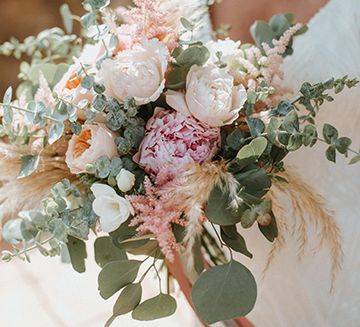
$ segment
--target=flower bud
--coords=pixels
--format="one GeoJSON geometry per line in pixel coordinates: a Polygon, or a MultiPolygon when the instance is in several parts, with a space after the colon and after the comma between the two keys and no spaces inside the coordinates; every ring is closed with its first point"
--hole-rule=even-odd
{"type": "Polygon", "coordinates": [[[12,260],[13,256],[11,252],[4,250],[6,251],[2,251],[1,256],[1,260],[4,262],[10,262],[12,260]]]}
{"type": "Polygon", "coordinates": [[[257,217],[257,222],[262,226],[268,226],[271,222],[272,218],[270,214],[265,212],[263,213],[257,217]]]}
{"type": "Polygon", "coordinates": [[[129,171],[123,168],[122,168],[119,173],[116,177],[117,185],[120,191],[124,192],[125,193],[132,189],[135,183],[135,175],[129,171]]]}

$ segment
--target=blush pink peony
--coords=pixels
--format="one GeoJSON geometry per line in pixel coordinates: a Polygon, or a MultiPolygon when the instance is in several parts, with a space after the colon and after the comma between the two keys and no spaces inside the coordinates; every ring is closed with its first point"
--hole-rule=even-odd
{"type": "Polygon", "coordinates": [[[176,173],[181,166],[191,163],[202,163],[211,160],[218,151],[220,144],[220,129],[211,127],[199,121],[192,117],[187,117],[178,112],[166,110],[157,107],[153,116],[147,123],[147,132],[140,147],[139,152],[134,156],[134,160],[149,173],[156,176],[161,170],[171,176],[176,173]]]}
{"type": "Polygon", "coordinates": [[[104,155],[110,158],[110,159],[118,155],[115,140],[115,134],[109,130],[108,130],[106,126],[102,124],[84,124],[81,133],[78,135],[73,135],[69,142],[65,160],[72,174],[76,174],[85,173],[87,164],[94,164],[98,158],[104,155]]]}

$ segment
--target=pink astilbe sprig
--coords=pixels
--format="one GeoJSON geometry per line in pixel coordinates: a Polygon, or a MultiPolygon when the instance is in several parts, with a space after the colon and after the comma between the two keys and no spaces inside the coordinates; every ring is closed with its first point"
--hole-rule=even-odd
{"type": "MultiPolygon", "coordinates": [[[[241,55],[236,58],[237,64],[242,68],[236,74],[237,82],[245,85],[250,89],[255,89],[264,80],[269,86],[273,86],[276,91],[275,97],[281,95],[288,91],[280,87],[276,82],[276,78],[280,79],[284,79],[284,74],[281,69],[281,65],[283,62],[283,56],[292,38],[303,26],[302,24],[298,23],[291,27],[281,36],[279,40],[274,39],[272,42],[274,47],[270,47],[267,43],[262,43],[263,53],[261,51],[258,47],[254,45],[242,50],[241,55]]],[[[272,98],[268,99],[272,102],[272,98]]]]}
{"type": "Polygon", "coordinates": [[[279,40],[274,39],[272,42],[274,46],[271,48],[268,44],[264,43],[262,45],[266,56],[262,57],[259,62],[263,66],[261,69],[262,74],[266,80],[272,80],[275,75],[279,76],[282,80],[284,75],[280,67],[283,62],[283,58],[282,56],[285,52],[290,42],[292,37],[303,27],[303,24],[298,23],[291,27],[281,36],[279,40]]]}
{"type": "Polygon", "coordinates": [[[39,79],[39,87],[34,97],[34,101],[41,102],[46,106],[52,110],[56,107],[55,106],[56,102],[47,80],[46,79],[42,72],[40,72],[39,79]]]}
{"type": "Polygon", "coordinates": [[[144,181],[145,195],[129,196],[127,197],[134,209],[136,215],[132,220],[130,226],[137,226],[137,231],[139,235],[145,235],[149,233],[155,234],[160,248],[168,261],[173,262],[174,258],[174,251],[176,248],[176,240],[172,230],[172,224],[177,224],[185,227],[186,222],[181,219],[182,213],[183,212],[181,208],[175,206],[170,208],[168,205],[171,194],[165,194],[158,196],[156,187],[152,184],[147,176],[144,181]]]}
{"type": "Polygon", "coordinates": [[[178,34],[172,27],[167,24],[166,18],[166,14],[160,11],[157,7],[155,1],[151,0],[134,0],[135,7],[129,9],[119,8],[118,10],[127,25],[137,25],[137,36],[140,40],[144,36],[149,39],[156,38],[165,43],[169,50],[172,51],[177,46],[178,34]]]}

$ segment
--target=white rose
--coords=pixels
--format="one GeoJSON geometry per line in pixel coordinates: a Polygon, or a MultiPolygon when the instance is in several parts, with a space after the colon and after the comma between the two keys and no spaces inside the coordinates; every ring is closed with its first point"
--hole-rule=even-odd
{"type": "Polygon", "coordinates": [[[95,183],[91,186],[91,190],[95,197],[95,199],[92,206],[94,211],[99,217],[102,230],[109,233],[115,230],[123,223],[129,218],[129,216],[134,214],[134,210],[128,200],[118,195],[113,188],[109,186],[104,184],[95,183]]]}
{"type": "Polygon", "coordinates": [[[124,169],[121,169],[119,173],[116,177],[117,185],[120,191],[124,192],[125,193],[132,189],[135,183],[135,175],[129,171],[123,168],[124,169]]]}
{"type": "Polygon", "coordinates": [[[229,74],[227,70],[219,68],[215,65],[211,64],[210,65],[201,67],[194,65],[191,68],[187,76],[186,87],[186,94],[169,90],[166,95],[166,101],[170,106],[179,112],[187,116],[191,115],[203,122],[213,127],[219,127],[230,124],[236,120],[239,116],[239,112],[248,97],[245,89],[242,85],[234,86],[234,80],[233,76],[229,74]]]}
{"type": "Polygon", "coordinates": [[[239,49],[240,45],[240,41],[235,42],[228,38],[224,40],[218,40],[216,41],[212,40],[206,43],[205,47],[206,46],[210,52],[209,64],[210,63],[216,63],[219,59],[217,55],[217,53],[221,53],[221,61],[229,65],[240,52],[241,50],[239,49]]]}
{"type": "Polygon", "coordinates": [[[155,101],[161,94],[165,86],[165,74],[169,58],[169,53],[165,45],[156,39],[147,40],[143,39],[141,43],[134,44],[131,49],[122,51],[113,59],[105,59],[99,72],[99,76],[106,88],[105,93],[117,99],[123,104],[126,97],[130,97],[134,98],[137,105],[140,105],[155,101]]]}
{"type": "Polygon", "coordinates": [[[3,227],[2,235],[4,239],[8,242],[12,244],[15,244],[22,240],[23,238],[21,230],[22,219],[19,218],[17,219],[7,221],[3,227]]]}

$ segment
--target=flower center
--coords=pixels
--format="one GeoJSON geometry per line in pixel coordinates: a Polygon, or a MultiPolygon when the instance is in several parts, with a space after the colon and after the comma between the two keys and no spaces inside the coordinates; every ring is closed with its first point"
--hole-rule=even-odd
{"type": "Polygon", "coordinates": [[[81,81],[81,77],[78,77],[77,73],[73,73],[69,78],[67,82],[65,87],[70,90],[74,89],[78,87],[81,81]]]}
{"type": "Polygon", "coordinates": [[[89,148],[90,148],[91,144],[90,142],[92,137],[92,133],[90,129],[83,129],[82,131],[76,139],[73,152],[74,157],[76,158],[80,156],[89,148]]]}

